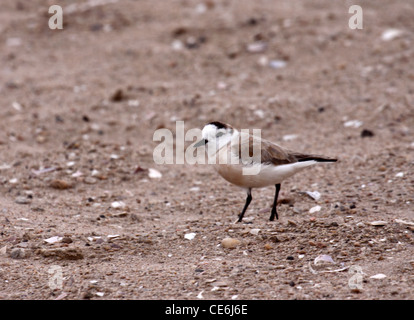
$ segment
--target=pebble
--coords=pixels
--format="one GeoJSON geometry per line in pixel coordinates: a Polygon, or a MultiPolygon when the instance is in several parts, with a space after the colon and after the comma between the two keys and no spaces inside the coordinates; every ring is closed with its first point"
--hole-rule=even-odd
{"type": "Polygon", "coordinates": [[[363,138],[368,137],[373,137],[374,135],[374,134],[371,130],[365,129],[363,129],[361,133],[361,137],[363,138]]]}
{"type": "Polygon", "coordinates": [[[257,42],[252,43],[247,46],[247,51],[253,53],[258,53],[262,52],[267,49],[267,44],[264,42],[259,41],[257,42]]]}
{"type": "Polygon", "coordinates": [[[1,248],[0,251],[0,255],[6,256],[7,250],[7,246],[5,246],[1,248]]]}
{"type": "Polygon", "coordinates": [[[349,120],[344,123],[344,127],[349,127],[358,128],[362,126],[363,124],[363,122],[358,120],[349,120]]]}
{"type": "Polygon", "coordinates": [[[267,250],[272,250],[273,248],[273,246],[271,244],[267,243],[264,245],[264,248],[267,250]]]}
{"type": "Polygon", "coordinates": [[[374,221],[370,223],[372,226],[384,226],[388,223],[385,221],[374,221]]]}
{"type": "Polygon", "coordinates": [[[10,257],[13,259],[22,259],[26,256],[25,251],[24,249],[19,248],[16,248],[12,249],[10,253],[10,257]]]}
{"type": "Polygon", "coordinates": [[[68,244],[73,242],[73,240],[69,237],[63,237],[61,241],[63,243],[64,243],[68,244]]]}
{"type": "Polygon", "coordinates": [[[189,234],[185,234],[184,237],[185,239],[192,240],[195,238],[196,234],[197,233],[187,233],[189,234]]]}
{"type": "Polygon", "coordinates": [[[317,212],[319,212],[321,210],[321,206],[318,205],[313,207],[309,210],[309,214],[310,212],[311,214],[317,212]]]}
{"type": "Polygon", "coordinates": [[[374,275],[369,278],[374,279],[378,279],[378,280],[386,278],[387,276],[384,274],[379,273],[379,274],[374,275]]]}
{"type": "Polygon", "coordinates": [[[391,28],[386,30],[381,34],[381,39],[384,41],[390,41],[402,35],[403,33],[403,31],[398,29],[391,28]]]}
{"type": "Polygon", "coordinates": [[[238,239],[232,238],[224,238],[221,243],[221,246],[224,248],[233,249],[240,245],[241,243],[238,239]]]}
{"type": "Polygon", "coordinates": [[[283,141],[291,141],[297,138],[299,136],[296,134],[287,134],[289,135],[285,135],[282,137],[283,141]]]}
{"type": "Polygon", "coordinates": [[[51,180],[50,187],[51,187],[55,189],[62,190],[68,189],[72,187],[72,185],[68,182],[64,180],[56,179],[52,181],[51,180]]]}
{"type": "Polygon", "coordinates": [[[87,177],[84,179],[84,183],[89,184],[96,184],[97,180],[96,178],[91,177],[87,177]]]}
{"type": "Polygon", "coordinates": [[[312,191],[314,192],[308,191],[306,191],[305,194],[306,194],[311,198],[317,201],[321,198],[321,194],[317,191],[312,191]]]}
{"type": "Polygon", "coordinates": [[[126,204],[124,202],[120,201],[115,201],[111,203],[111,207],[115,209],[122,209],[126,207],[126,204]]]}
{"type": "Polygon", "coordinates": [[[158,170],[151,168],[148,169],[148,174],[149,178],[158,179],[156,178],[161,178],[162,176],[162,175],[158,170]]]}
{"type": "Polygon", "coordinates": [[[286,61],[280,60],[271,60],[269,64],[270,67],[274,69],[278,69],[283,68],[287,65],[286,61]]]}
{"type": "Polygon", "coordinates": [[[254,235],[258,235],[258,233],[259,233],[261,229],[252,229],[248,232],[254,235]]]}
{"type": "Polygon", "coordinates": [[[15,203],[20,204],[27,204],[31,203],[31,199],[28,198],[24,196],[18,196],[17,198],[16,196],[15,203]]]}
{"type": "Polygon", "coordinates": [[[44,241],[50,244],[57,243],[55,242],[60,242],[63,238],[58,236],[54,236],[47,239],[44,239],[44,241]]]}

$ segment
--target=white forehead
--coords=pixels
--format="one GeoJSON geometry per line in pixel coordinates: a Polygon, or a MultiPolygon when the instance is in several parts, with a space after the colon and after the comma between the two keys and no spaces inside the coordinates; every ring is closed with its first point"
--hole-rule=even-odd
{"type": "Polygon", "coordinates": [[[211,136],[215,136],[216,133],[218,129],[215,125],[211,124],[209,124],[205,126],[204,127],[202,130],[202,136],[205,138],[211,136]]]}

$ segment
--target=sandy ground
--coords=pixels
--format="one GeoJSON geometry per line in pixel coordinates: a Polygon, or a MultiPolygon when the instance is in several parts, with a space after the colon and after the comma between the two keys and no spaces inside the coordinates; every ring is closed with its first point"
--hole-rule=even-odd
{"type": "Polygon", "coordinates": [[[62,0],[64,30],[48,29],[48,7],[56,2],[1,0],[0,23],[0,299],[414,299],[414,134],[414,4],[409,1],[363,1],[363,30],[353,30],[348,27],[350,1],[244,1],[62,0]],[[268,222],[275,188],[253,189],[253,200],[242,224],[233,223],[244,204],[245,192],[223,180],[209,165],[155,165],[152,151],[160,143],[152,140],[155,129],[164,128],[174,131],[178,120],[185,120],[185,129],[200,128],[209,121],[220,120],[245,129],[262,128],[262,137],[298,151],[317,153],[340,158],[338,163],[314,166],[282,183],[278,221],[268,222]],[[220,243],[228,236],[241,242],[233,249],[224,248],[220,243]],[[160,171],[162,178],[149,178],[149,168],[160,171]],[[319,191],[320,200],[311,199],[304,191],[319,191]],[[320,205],[320,211],[308,211],[320,205]]]}

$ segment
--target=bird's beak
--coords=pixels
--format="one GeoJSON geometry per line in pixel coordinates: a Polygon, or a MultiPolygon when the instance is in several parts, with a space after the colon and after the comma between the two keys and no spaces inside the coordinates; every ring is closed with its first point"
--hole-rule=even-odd
{"type": "Polygon", "coordinates": [[[194,145],[193,147],[196,148],[204,145],[207,144],[208,140],[204,139],[203,139],[199,141],[195,144],[194,145]]]}

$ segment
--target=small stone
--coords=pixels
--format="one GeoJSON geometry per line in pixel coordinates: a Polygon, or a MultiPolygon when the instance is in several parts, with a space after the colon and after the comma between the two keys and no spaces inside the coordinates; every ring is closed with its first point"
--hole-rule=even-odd
{"type": "Polygon", "coordinates": [[[386,29],[381,35],[381,39],[384,41],[390,41],[401,36],[403,33],[403,31],[399,29],[391,28],[390,29],[386,29]]]}
{"type": "Polygon", "coordinates": [[[288,256],[286,259],[290,261],[294,260],[294,257],[292,256],[288,256]]]}
{"type": "Polygon", "coordinates": [[[68,244],[73,242],[73,240],[69,237],[63,237],[61,241],[63,243],[64,243],[68,244]]]}
{"type": "Polygon", "coordinates": [[[153,179],[161,178],[162,176],[162,175],[158,170],[151,168],[149,168],[148,176],[153,179]]]}
{"type": "Polygon", "coordinates": [[[25,254],[25,250],[20,248],[16,248],[12,249],[10,253],[10,257],[13,259],[22,259],[26,256],[25,254]]]}
{"type": "Polygon", "coordinates": [[[184,237],[185,239],[189,240],[193,240],[195,238],[196,234],[197,233],[187,233],[189,234],[185,234],[184,237]]]}
{"type": "Polygon", "coordinates": [[[253,53],[259,53],[265,51],[267,47],[267,44],[265,42],[260,41],[252,43],[247,46],[247,51],[253,53]]]}
{"type": "Polygon", "coordinates": [[[111,215],[114,217],[118,218],[118,217],[120,218],[127,217],[129,213],[127,212],[120,212],[122,213],[118,213],[111,215]]]}
{"type": "Polygon", "coordinates": [[[376,279],[380,280],[385,278],[388,277],[384,274],[380,274],[382,273],[378,274],[377,274],[370,277],[372,279],[376,279]]]}
{"type": "Polygon", "coordinates": [[[273,248],[273,246],[271,244],[267,243],[264,245],[264,248],[267,250],[272,250],[273,248]]]}
{"type": "Polygon", "coordinates": [[[226,238],[222,240],[221,245],[224,248],[233,249],[240,245],[241,242],[237,239],[233,238],[226,238]]]}
{"type": "Polygon", "coordinates": [[[370,223],[372,226],[384,226],[388,223],[385,221],[374,221],[370,223]]]}
{"type": "Polygon", "coordinates": [[[361,133],[361,137],[363,138],[368,137],[373,137],[374,135],[374,134],[371,130],[365,129],[363,129],[361,133]]]}
{"type": "Polygon", "coordinates": [[[249,233],[254,235],[258,235],[258,233],[259,233],[261,229],[251,229],[249,232],[249,233]]]}
{"type": "Polygon", "coordinates": [[[68,182],[64,180],[56,179],[52,181],[51,180],[50,187],[51,187],[55,189],[62,190],[68,189],[73,187],[72,186],[69,182],[68,182]]]}
{"type": "Polygon", "coordinates": [[[15,203],[20,204],[27,204],[31,203],[31,199],[28,198],[24,196],[19,196],[15,199],[15,203]]]}
{"type": "Polygon", "coordinates": [[[91,177],[87,177],[84,179],[84,183],[89,184],[96,184],[97,180],[96,178],[91,177]]]}
{"type": "Polygon", "coordinates": [[[111,97],[111,101],[115,102],[119,102],[123,100],[125,98],[124,95],[124,94],[122,89],[117,89],[111,97]]]}
{"type": "Polygon", "coordinates": [[[272,60],[269,62],[269,66],[274,69],[278,69],[283,68],[287,65],[286,61],[280,60],[272,60]]]}
{"type": "Polygon", "coordinates": [[[321,210],[321,206],[318,205],[313,207],[309,210],[309,214],[310,212],[311,214],[317,212],[321,210]]]}
{"type": "Polygon", "coordinates": [[[44,239],[44,241],[50,244],[53,244],[61,241],[63,238],[58,236],[54,236],[47,239],[44,239]]]}
{"type": "Polygon", "coordinates": [[[7,252],[7,246],[5,246],[1,248],[0,251],[0,255],[5,256],[6,256],[7,252]]]}
{"type": "Polygon", "coordinates": [[[126,204],[124,202],[120,201],[115,201],[111,203],[111,207],[115,209],[122,209],[126,207],[126,204]]]}

